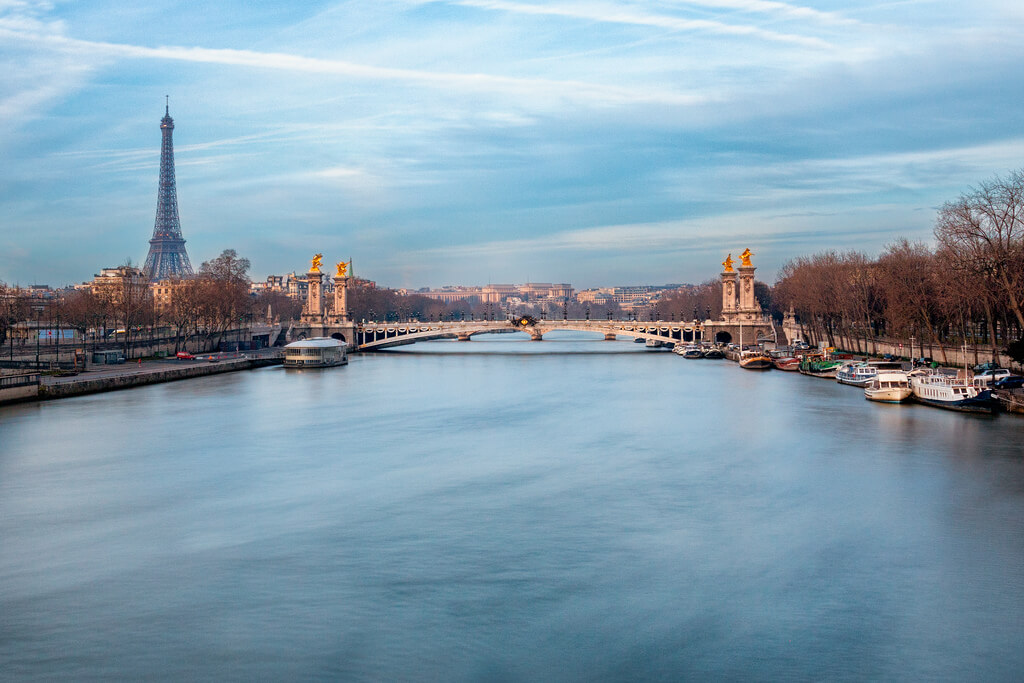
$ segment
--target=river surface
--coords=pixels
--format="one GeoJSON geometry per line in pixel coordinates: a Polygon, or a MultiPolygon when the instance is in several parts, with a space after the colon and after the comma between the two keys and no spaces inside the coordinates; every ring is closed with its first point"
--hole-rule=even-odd
{"type": "Polygon", "coordinates": [[[1024,658],[1024,418],[980,418],[926,407],[869,404],[858,389],[793,373],[745,371],[726,361],[692,361],[627,342],[605,342],[564,334],[537,344],[509,335],[419,344],[353,358],[346,368],[299,371],[269,368],[57,401],[0,408],[0,678],[7,680],[235,680],[496,681],[769,680],[1021,680],[1024,658]]]}

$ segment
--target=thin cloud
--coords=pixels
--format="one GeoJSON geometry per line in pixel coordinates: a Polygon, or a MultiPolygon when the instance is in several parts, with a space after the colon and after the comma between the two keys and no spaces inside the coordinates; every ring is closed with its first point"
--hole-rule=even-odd
{"type": "Polygon", "coordinates": [[[677,0],[678,4],[682,5],[703,7],[715,9],[725,9],[776,15],[788,18],[809,19],[829,24],[848,25],[859,25],[861,22],[848,18],[833,12],[824,12],[813,8],[768,0],[677,0]]]}
{"type": "Polygon", "coordinates": [[[156,59],[339,76],[379,81],[403,81],[444,89],[458,88],[470,91],[494,91],[518,94],[531,94],[542,91],[551,96],[587,101],[593,104],[610,106],[652,102],[680,105],[694,105],[708,102],[708,96],[673,92],[656,92],[574,81],[520,78],[481,73],[450,73],[372,66],[347,61],[308,57],[284,53],[232,49],[173,46],[148,47],[138,45],[80,40],[52,34],[30,33],[13,30],[0,19],[0,37],[46,45],[51,49],[103,58],[136,59],[156,59]]]}
{"type": "MultiPolygon", "coordinates": [[[[676,254],[691,256],[695,253],[724,254],[741,246],[750,246],[755,252],[768,247],[798,248],[821,241],[822,231],[816,220],[807,221],[807,227],[781,227],[774,225],[775,219],[756,214],[732,214],[703,219],[603,226],[515,240],[504,240],[394,253],[394,263],[402,263],[425,259],[436,262],[512,262],[516,259],[560,252],[582,257],[599,254],[676,254]]],[[[892,229],[877,226],[873,220],[870,227],[864,227],[863,223],[847,225],[832,238],[866,245],[880,243],[891,237],[892,229]]]]}
{"type": "Polygon", "coordinates": [[[497,0],[456,0],[457,5],[522,14],[556,16],[608,23],[649,26],[676,31],[701,32],[723,35],[754,37],[769,41],[785,42],[818,49],[832,49],[832,45],[823,39],[768,30],[749,25],[731,24],[718,21],[699,19],[689,19],[603,5],[538,5],[497,0]]]}

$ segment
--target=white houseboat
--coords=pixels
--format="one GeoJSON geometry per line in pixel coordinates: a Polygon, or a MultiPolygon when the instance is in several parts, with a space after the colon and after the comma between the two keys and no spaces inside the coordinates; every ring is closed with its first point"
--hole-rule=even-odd
{"type": "Polygon", "coordinates": [[[994,412],[995,404],[989,390],[979,388],[973,384],[973,378],[961,373],[956,376],[941,374],[927,374],[916,371],[909,374],[911,386],[915,400],[925,404],[964,412],[985,413],[990,414],[994,412]]]}
{"type": "Polygon", "coordinates": [[[890,403],[899,403],[905,401],[911,397],[913,393],[906,373],[901,371],[887,370],[882,370],[869,380],[864,389],[865,396],[867,400],[890,403]]]}
{"type": "Polygon", "coordinates": [[[324,337],[316,337],[290,343],[284,347],[284,358],[283,365],[287,368],[317,368],[344,365],[348,363],[346,343],[337,339],[324,337]]]}

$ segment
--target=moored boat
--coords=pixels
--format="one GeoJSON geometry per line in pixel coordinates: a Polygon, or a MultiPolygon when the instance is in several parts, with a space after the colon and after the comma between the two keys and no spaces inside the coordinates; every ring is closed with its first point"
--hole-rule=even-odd
{"type": "Polygon", "coordinates": [[[925,404],[957,411],[990,414],[994,412],[996,405],[990,390],[981,389],[973,384],[973,378],[960,373],[955,376],[947,374],[915,372],[909,375],[911,388],[915,400],[925,404]]]}
{"type": "Polygon", "coordinates": [[[316,337],[290,343],[284,347],[284,358],[283,365],[287,368],[321,368],[348,364],[347,347],[345,342],[330,337],[316,337]]]}
{"type": "Polygon", "coordinates": [[[811,376],[834,379],[839,369],[844,361],[827,358],[818,352],[813,354],[806,354],[801,361],[798,368],[800,373],[811,376]]]}
{"type": "Polygon", "coordinates": [[[839,383],[863,387],[877,372],[873,368],[869,368],[863,361],[845,361],[838,369],[836,373],[836,379],[839,383]]]}
{"type": "Polygon", "coordinates": [[[901,362],[885,361],[871,361],[857,362],[846,362],[836,373],[836,378],[838,382],[849,385],[864,387],[881,371],[898,371],[902,370],[901,362]]]}
{"type": "Polygon", "coordinates": [[[700,347],[696,345],[687,345],[681,354],[684,358],[691,359],[697,359],[704,358],[704,354],[700,347]]]}
{"type": "Polygon", "coordinates": [[[739,362],[740,368],[755,370],[768,370],[773,367],[771,358],[759,351],[747,351],[742,353],[739,362]]]}
{"type": "Polygon", "coordinates": [[[772,364],[775,369],[786,371],[799,371],[800,361],[798,358],[790,356],[782,356],[784,357],[772,358],[772,364]]]}
{"type": "Polygon", "coordinates": [[[908,400],[913,394],[907,374],[901,371],[883,370],[878,372],[864,387],[865,399],[873,401],[891,403],[898,403],[908,400]]]}
{"type": "Polygon", "coordinates": [[[725,358],[725,355],[719,347],[715,346],[704,351],[703,356],[706,359],[721,359],[725,358]]]}

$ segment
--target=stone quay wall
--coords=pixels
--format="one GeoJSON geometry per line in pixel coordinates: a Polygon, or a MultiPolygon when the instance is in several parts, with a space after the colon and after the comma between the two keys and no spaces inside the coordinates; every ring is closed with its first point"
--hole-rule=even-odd
{"type": "Polygon", "coordinates": [[[177,368],[132,370],[130,366],[120,373],[97,378],[77,377],[70,381],[52,382],[45,381],[39,388],[39,399],[52,399],[110,391],[235,371],[245,370],[281,363],[280,358],[239,358],[222,360],[217,362],[177,368]]]}

